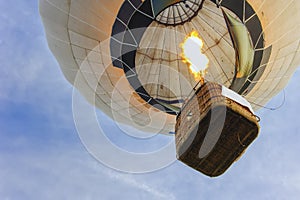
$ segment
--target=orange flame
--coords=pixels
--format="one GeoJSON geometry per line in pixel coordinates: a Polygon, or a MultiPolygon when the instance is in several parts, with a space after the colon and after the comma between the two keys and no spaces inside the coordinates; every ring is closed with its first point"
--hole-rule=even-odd
{"type": "Polygon", "coordinates": [[[195,80],[204,79],[205,73],[206,75],[206,70],[208,66],[209,61],[205,54],[202,53],[203,42],[199,36],[198,32],[196,31],[192,31],[191,33],[186,36],[184,40],[180,45],[182,52],[181,56],[184,63],[188,64],[189,68],[191,72],[194,76],[195,80]]]}

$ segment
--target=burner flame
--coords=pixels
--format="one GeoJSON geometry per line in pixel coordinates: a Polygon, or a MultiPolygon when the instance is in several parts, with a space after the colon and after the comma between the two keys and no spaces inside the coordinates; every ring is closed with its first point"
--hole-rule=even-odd
{"type": "Polygon", "coordinates": [[[205,54],[202,53],[203,42],[199,35],[197,31],[192,31],[191,33],[186,36],[184,40],[180,45],[180,46],[182,50],[181,58],[182,56],[182,61],[188,65],[191,72],[194,76],[195,80],[204,79],[208,65],[209,61],[205,54]]]}

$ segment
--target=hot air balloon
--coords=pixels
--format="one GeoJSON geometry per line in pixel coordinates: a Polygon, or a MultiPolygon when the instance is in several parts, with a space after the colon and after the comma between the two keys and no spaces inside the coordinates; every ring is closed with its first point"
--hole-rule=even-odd
{"type": "MultiPolygon", "coordinates": [[[[252,114],[252,121],[256,119],[254,112],[267,103],[270,99],[284,88],[300,63],[299,45],[300,31],[298,20],[300,16],[300,2],[293,0],[284,1],[254,0],[115,0],[108,1],[102,0],[40,0],[40,11],[46,34],[49,47],[57,60],[66,79],[77,88],[85,98],[103,112],[118,122],[126,124],[143,131],[174,135],[177,120],[195,92],[201,90],[202,86],[221,88],[235,100],[252,114]],[[183,47],[192,35],[201,41],[200,49],[196,50],[191,47],[183,47]],[[185,50],[190,48],[194,51],[190,55],[201,55],[191,59],[185,50]],[[207,58],[207,62],[202,61],[207,58]]],[[[232,158],[232,162],[240,155],[245,148],[241,148],[239,153],[232,158]]],[[[248,145],[257,135],[258,129],[248,145]]],[[[242,147],[244,141],[239,141],[242,147]]]]}

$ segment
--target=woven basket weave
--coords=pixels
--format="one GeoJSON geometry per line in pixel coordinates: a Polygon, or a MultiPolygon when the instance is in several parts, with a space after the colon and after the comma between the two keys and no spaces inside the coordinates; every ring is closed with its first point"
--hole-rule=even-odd
{"type": "Polygon", "coordinates": [[[183,108],[177,117],[176,128],[176,148],[178,160],[199,171],[211,177],[218,176],[224,173],[237,158],[241,155],[257,136],[259,131],[259,125],[256,116],[251,113],[249,109],[226,97],[222,96],[222,86],[216,83],[207,82],[198,89],[188,102],[184,104],[183,108]]]}

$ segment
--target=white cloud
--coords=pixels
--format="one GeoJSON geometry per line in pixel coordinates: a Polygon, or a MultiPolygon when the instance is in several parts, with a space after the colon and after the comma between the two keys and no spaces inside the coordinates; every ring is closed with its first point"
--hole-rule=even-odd
{"type": "Polygon", "coordinates": [[[134,175],[118,173],[99,164],[79,147],[75,145],[68,146],[53,144],[53,147],[47,146],[41,149],[35,148],[28,150],[24,149],[30,141],[26,140],[18,144],[18,148],[23,149],[22,151],[0,151],[0,176],[2,181],[0,183],[0,197],[10,199],[103,199],[118,199],[122,198],[127,199],[140,199],[141,196],[144,199],[175,199],[173,195],[154,186],[148,184],[144,181],[137,181],[134,175]]]}
{"type": "Polygon", "coordinates": [[[135,188],[143,190],[147,192],[157,199],[164,199],[173,200],[175,199],[174,195],[170,193],[166,193],[152,187],[145,183],[138,181],[134,178],[134,175],[128,175],[130,174],[125,175],[123,174],[110,171],[108,174],[110,177],[117,180],[125,183],[135,188]]]}

